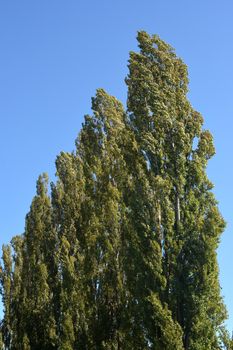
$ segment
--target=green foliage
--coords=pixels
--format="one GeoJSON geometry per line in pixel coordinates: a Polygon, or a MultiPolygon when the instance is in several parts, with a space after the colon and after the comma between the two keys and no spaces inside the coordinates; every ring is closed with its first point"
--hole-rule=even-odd
{"type": "Polygon", "coordinates": [[[2,339],[6,349],[14,350],[44,349],[70,350],[74,349],[123,350],[196,350],[231,349],[232,343],[223,326],[226,314],[220,293],[216,252],[224,225],[206,173],[207,162],[215,153],[211,132],[202,129],[203,119],[192,107],[187,99],[188,83],[187,68],[171,47],[158,37],[139,31],[138,38],[140,52],[130,52],[129,71],[126,81],[128,88],[127,112],[116,98],[99,89],[92,101],[93,116],[87,115],[76,142],[76,150],[71,153],[62,152],[56,159],[57,182],[51,185],[51,198],[47,190],[48,178],[44,173],[38,178],[37,191],[27,215],[24,235],[12,238],[11,245],[3,246],[3,265],[0,276],[4,310],[4,317],[1,328],[2,339]]]}

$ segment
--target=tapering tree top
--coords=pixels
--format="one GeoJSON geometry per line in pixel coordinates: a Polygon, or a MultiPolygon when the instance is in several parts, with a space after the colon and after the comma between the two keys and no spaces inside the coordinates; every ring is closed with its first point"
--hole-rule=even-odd
{"type": "Polygon", "coordinates": [[[48,174],[46,173],[42,173],[44,174],[39,175],[36,186],[37,191],[37,195],[39,196],[43,196],[47,194],[47,190],[48,182],[49,181],[48,174]]]}

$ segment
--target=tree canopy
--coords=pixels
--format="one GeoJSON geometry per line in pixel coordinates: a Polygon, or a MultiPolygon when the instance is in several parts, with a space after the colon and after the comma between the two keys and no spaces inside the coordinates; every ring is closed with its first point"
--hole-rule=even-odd
{"type": "Polygon", "coordinates": [[[128,88],[127,109],[114,97],[99,88],[92,100],[93,115],[86,115],[73,152],[61,152],[56,161],[57,181],[48,188],[48,177],[45,173],[38,177],[37,190],[26,218],[24,234],[13,238],[10,244],[3,246],[2,264],[0,276],[4,315],[1,325],[0,348],[12,350],[92,350],[207,350],[232,349],[232,344],[223,325],[227,316],[221,295],[216,251],[225,225],[212,190],[213,186],[206,174],[207,162],[215,153],[211,132],[203,128],[203,118],[191,105],[187,98],[188,86],[187,67],[175,53],[174,49],[155,35],[151,36],[142,30],[138,35],[139,52],[130,52],[129,71],[126,82],[128,88]]]}

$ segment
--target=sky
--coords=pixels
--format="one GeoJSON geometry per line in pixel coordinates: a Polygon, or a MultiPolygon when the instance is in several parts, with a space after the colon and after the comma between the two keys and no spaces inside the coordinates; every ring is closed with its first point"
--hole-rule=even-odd
{"type": "Polygon", "coordinates": [[[227,223],[227,227],[222,237],[218,252],[222,293],[229,313],[228,328],[233,331],[233,283],[232,279],[233,253],[233,217],[232,208],[233,188],[232,184],[233,174],[232,152],[233,148],[233,21],[233,0],[143,0],[82,0],[42,0],[38,1],[24,0],[0,0],[0,244],[8,243],[13,236],[24,232],[24,220],[35,192],[35,185],[38,175],[43,172],[47,172],[51,180],[55,181],[55,169],[54,162],[60,151],[72,151],[85,114],[90,113],[91,98],[97,88],[103,88],[126,104],[126,87],[124,81],[128,71],[127,66],[129,51],[137,50],[136,35],[138,30],[145,30],[151,34],[157,34],[175,48],[177,55],[181,57],[188,66],[190,83],[188,96],[194,108],[201,112],[205,121],[204,127],[212,132],[215,141],[216,155],[210,162],[208,168],[208,176],[215,185],[214,191],[218,200],[221,212],[227,223]]]}

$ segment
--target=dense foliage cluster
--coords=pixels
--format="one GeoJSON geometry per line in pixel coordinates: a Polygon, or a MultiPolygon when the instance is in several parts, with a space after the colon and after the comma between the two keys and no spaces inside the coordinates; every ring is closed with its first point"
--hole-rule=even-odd
{"type": "Polygon", "coordinates": [[[4,314],[1,326],[1,348],[12,350],[111,350],[205,350],[230,349],[231,345],[223,325],[226,315],[220,292],[216,251],[224,224],[211,190],[213,186],[206,176],[207,162],[215,153],[211,133],[202,129],[203,120],[200,114],[193,109],[186,96],[188,83],[186,67],[171,47],[156,36],[150,36],[144,32],[138,32],[139,52],[130,52],[129,71],[126,81],[128,88],[127,112],[118,100],[99,88],[92,102],[93,116],[87,115],[76,142],[76,150],[72,153],[62,152],[56,159],[57,182],[51,184],[51,191],[47,191],[48,177],[44,174],[38,178],[37,191],[26,218],[25,231],[22,236],[13,237],[10,245],[3,246],[3,261],[0,277],[4,314]]]}

